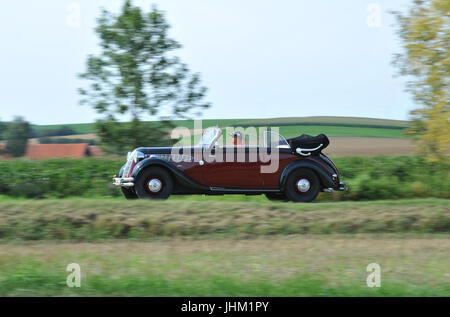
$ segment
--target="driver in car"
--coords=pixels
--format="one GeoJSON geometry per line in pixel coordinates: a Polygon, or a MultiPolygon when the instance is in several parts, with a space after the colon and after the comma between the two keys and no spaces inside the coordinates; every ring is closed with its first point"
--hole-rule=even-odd
{"type": "Polygon", "coordinates": [[[233,141],[233,145],[236,146],[242,146],[243,144],[242,138],[243,140],[242,133],[237,131],[232,134],[233,141]]]}

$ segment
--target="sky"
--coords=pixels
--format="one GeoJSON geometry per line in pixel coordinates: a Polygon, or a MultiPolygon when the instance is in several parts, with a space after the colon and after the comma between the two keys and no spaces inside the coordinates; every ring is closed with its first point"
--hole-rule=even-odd
{"type": "MultiPolygon", "coordinates": [[[[184,46],[176,53],[193,71],[201,74],[203,84],[209,88],[206,100],[212,103],[212,107],[204,112],[201,118],[261,118],[298,116],[354,116],[406,120],[410,110],[416,107],[405,88],[406,78],[393,76],[399,71],[391,64],[393,54],[400,52],[400,42],[396,34],[395,20],[390,11],[406,11],[412,0],[381,1],[349,0],[336,1],[330,0],[300,1],[296,0],[175,0],[152,1],[135,0],[134,3],[147,10],[154,4],[166,13],[167,20],[171,25],[170,35],[184,46]]],[[[43,1],[17,0],[2,3],[0,14],[0,120],[5,121],[19,115],[36,124],[59,124],[92,122],[101,117],[87,106],[80,106],[77,88],[83,85],[76,75],[84,71],[87,55],[99,53],[98,40],[93,31],[102,7],[117,13],[123,2],[119,0],[47,0],[43,1]]]]}

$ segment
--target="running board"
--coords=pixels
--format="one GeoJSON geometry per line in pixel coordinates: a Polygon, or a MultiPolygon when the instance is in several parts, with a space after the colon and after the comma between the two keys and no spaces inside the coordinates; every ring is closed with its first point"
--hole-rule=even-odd
{"type": "Polygon", "coordinates": [[[230,188],[214,187],[210,187],[210,190],[214,192],[221,192],[240,193],[257,193],[276,192],[280,192],[280,190],[278,189],[255,189],[235,188],[230,188]]]}

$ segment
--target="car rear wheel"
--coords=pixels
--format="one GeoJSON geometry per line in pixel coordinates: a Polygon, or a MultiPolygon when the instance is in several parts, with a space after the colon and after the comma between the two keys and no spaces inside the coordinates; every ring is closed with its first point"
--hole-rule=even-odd
{"type": "Polygon", "coordinates": [[[123,194],[126,199],[137,199],[138,197],[135,192],[131,189],[125,187],[121,187],[121,190],[123,194]]]}
{"type": "Polygon", "coordinates": [[[315,199],[320,191],[321,187],[320,181],[317,175],[313,171],[309,169],[302,168],[294,171],[289,175],[286,181],[284,191],[285,195],[293,202],[309,202],[315,199]]]}
{"type": "Polygon", "coordinates": [[[265,193],[265,195],[269,200],[274,201],[288,201],[287,197],[282,193],[265,193]]]}
{"type": "Polygon", "coordinates": [[[171,175],[165,169],[157,167],[149,167],[144,170],[138,175],[136,179],[135,186],[136,193],[139,198],[154,199],[167,199],[172,192],[173,187],[173,183],[171,175]]]}

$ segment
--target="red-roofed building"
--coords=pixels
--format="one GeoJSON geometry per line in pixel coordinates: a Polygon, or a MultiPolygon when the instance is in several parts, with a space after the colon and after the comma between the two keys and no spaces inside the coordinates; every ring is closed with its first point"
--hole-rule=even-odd
{"type": "Polygon", "coordinates": [[[66,157],[77,158],[87,157],[91,156],[91,154],[87,143],[82,143],[78,144],[31,144],[27,146],[27,150],[25,156],[26,158],[35,159],[62,158],[66,157]]]}
{"type": "MultiPolygon", "coordinates": [[[[103,157],[103,151],[99,147],[95,146],[90,146],[86,143],[81,143],[79,144],[28,144],[26,152],[24,156],[25,158],[34,159],[40,159],[61,158],[68,157],[72,158],[95,157],[103,157]]],[[[13,158],[11,154],[1,153],[6,148],[6,144],[0,144],[0,159],[8,159],[13,158]]]]}
{"type": "Polygon", "coordinates": [[[6,153],[2,153],[6,148],[6,144],[0,144],[0,159],[7,159],[12,157],[11,155],[6,153]]]}

